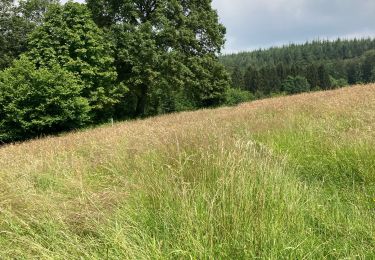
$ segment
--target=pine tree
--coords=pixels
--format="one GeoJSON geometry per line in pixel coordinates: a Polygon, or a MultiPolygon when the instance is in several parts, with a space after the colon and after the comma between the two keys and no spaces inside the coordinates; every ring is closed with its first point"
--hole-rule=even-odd
{"type": "Polygon", "coordinates": [[[232,87],[242,89],[244,88],[244,76],[242,72],[239,67],[240,66],[236,66],[233,71],[231,77],[232,83],[232,87]]]}
{"type": "Polygon", "coordinates": [[[281,89],[281,82],[282,82],[281,78],[279,78],[278,74],[277,69],[275,66],[271,66],[267,68],[268,75],[269,75],[268,79],[269,91],[271,93],[279,93],[281,89]]]}
{"type": "Polygon", "coordinates": [[[314,64],[312,64],[307,67],[306,68],[305,72],[305,76],[309,83],[312,88],[315,88],[320,86],[321,85],[317,66],[314,64]]]}
{"type": "Polygon", "coordinates": [[[266,95],[270,94],[271,90],[271,87],[269,83],[269,77],[267,69],[264,67],[262,67],[259,71],[259,76],[257,84],[258,92],[260,92],[265,95],[266,95]]]}
{"type": "Polygon", "coordinates": [[[253,93],[255,93],[258,91],[259,87],[259,74],[258,70],[251,66],[246,70],[244,77],[244,79],[245,89],[253,93]]]}
{"type": "Polygon", "coordinates": [[[330,75],[329,74],[325,66],[324,65],[320,65],[317,69],[318,76],[319,80],[319,87],[324,90],[330,89],[331,87],[330,75]]]}
{"type": "Polygon", "coordinates": [[[287,70],[284,64],[282,63],[278,63],[277,67],[276,67],[278,78],[281,80],[279,81],[283,81],[286,78],[288,74],[287,75],[287,70]]]}
{"type": "Polygon", "coordinates": [[[348,81],[349,84],[356,84],[362,82],[362,72],[360,64],[357,62],[350,62],[347,67],[347,71],[348,81]]]}
{"type": "Polygon", "coordinates": [[[372,74],[373,70],[375,67],[375,50],[373,51],[365,52],[364,59],[362,66],[362,71],[363,81],[367,83],[371,82],[372,80],[372,74]]]}

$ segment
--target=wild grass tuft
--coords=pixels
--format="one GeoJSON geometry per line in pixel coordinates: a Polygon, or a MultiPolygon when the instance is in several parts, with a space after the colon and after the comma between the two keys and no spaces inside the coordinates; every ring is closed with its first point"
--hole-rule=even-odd
{"type": "Polygon", "coordinates": [[[55,138],[48,138],[0,148],[0,259],[219,259],[313,259],[328,258],[375,259],[375,134],[375,97],[374,84],[337,90],[257,101],[234,107],[175,114],[99,128],[55,138]]]}

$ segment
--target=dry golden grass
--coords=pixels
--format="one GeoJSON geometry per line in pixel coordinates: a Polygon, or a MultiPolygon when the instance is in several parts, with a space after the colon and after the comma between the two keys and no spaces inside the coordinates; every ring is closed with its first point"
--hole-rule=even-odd
{"type": "MultiPolygon", "coordinates": [[[[359,232],[340,240],[339,231],[326,227],[335,235],[321,234],[314,235],[306,231],[309,227],[303,212],[293,215],[300,208],[301,212],[318,210],[319,199],[314,200],[310,197],[315,192],[326,192],[322,186],[310,186],[315,181],[306,179],[306,174],[320,169],[318,163],[319,153],[311,152],[313,147],[327,151],[327,156],[342,158],[339,152],[358,155],[366,154],[367,162],[354,166],[359,169],[365,167],[362,186],[373,184],[371,159],[375,151],[371,148],[375,143],[375,84],[350,87],[337,90],[311,93],[252,102],[233,107],[187,112],[128,122],[37,140],[0,147],[0,257],[21,257],[64,258],[68,256],[90,258],[102,258],[109,249],[115,257],[139,258],[212,257],[236,258],[258,256],[267,258],[290,257],[318,257],[323,255],[333,257],[370,257],[375,255],[364,252],[374,245],[375,226],[369,223],[365,232],[360,226],[347,226],[359,232]],[[274,240],[275,252],[264,242],[271,237],[279,238],[283,222],[275,230],[267,229],[269,218],[254,218],[258,223],[251,229],[254,234],[254,243],[240,245],[248,248],[229,247],[237,235],[228,231],[227,240],[222,249],[214,248],[214,244],[221,240],[215,237],[209,249],[202,236],[192,243],[190,250],[197,250],[196,253],[163,245],[163,239],[154,234],[155,248],[145,242],[143,254],[137,251],[131,241],[132,236],[142,236],[135,225],[128,241],[119,234],[110,236],[108,247],[100,248],[103,238],[97,238],[116,227],[108,223],[109,219],[115,218],[121,208],[140,194],[154,194],[144,200],[144,208],[153,202],[172,206],[161,199],[170,197],[164,194],[170,189],[176,192],[168,195],[185,197],[176,207],[186,207],[184,213],[193,215],[193,205],[188,201],[196,201],[189,194],[194,191],[196,183],[206,182],[216,187],[217,182],[210,183],[210,174],[219,171],[227,172],[232,179],[221,176],[218,181],[231,181],[238,174],[243,177],[237,185],[246,189],[247,171],[247,159],[252,165],[259,163],[252,172],[275,172],[274,179],[260,181],[264,187],[275,187],[280,182],[280,194],[286,191],[288,177],[294,193],[284,195],[290,199],[290,204],[275,210],[290,214],[290,218],[300,222],[301,228],[293,228],[296,237],[283,237],[283,244],[279,248],[274,240]],[[359,239],[362,231],[365,241],[349,243],[349,239],[359,239]],[[69,240],[63,252],[56,249],[65,240],[69,240]],[[250,159],[247,154],[249,145],[256,150],[250,159]],[[313,237],[302,247],[302,236],[313,237]],[[255,236],[261,233],[265,235],[264,241],[257,241],[255,236]],[[51,234],[62,237],[48,241],[51,234]],[[178,182],[179,187],[165,187],[178,182]],[[205,170],[203,175],[195,174],[201,169],[205,170]],[[290,242],[295,248],[284,248],[290,242]],[[315,246],[323,248],[320,253],[318,248],[310,252],[315,246]],[[306,192],[306,197],[299,197],[301,192],[306,192]],[[315,168],[306,167],[311,161],[315,168]],[[54,223],[50,228],[54,231],[49,230],[49,220],[54,223]],[[343,150],[344,144],[352,150],[343,150]],[[330,241],[336,237],[338,244],[330,241]],[[298,175],[298,168],[305,169],[298,175]],[[239,250],[238,255],[230,250],[239,250]],[[334,249],[337,244],[343,247],[334,249]]],[[[369,221],[368,210],[374,210],[374,205],[366,203],[358,206],[360,213],[367,212],[361,220],[369,221]]],[[[236,228],[245,224],[238,222],[242,217],[232,223],[215,223],[220,226],[231,225],[236,228]]],[[[373,196],[373,189],[364,189],[364,194],[358,195],[360,199],[373,196]]],[[[269,193],[262,191],[256,201],[264,203],[269,193]]],[[[265,205],[257,209],[260,215],[273,210],[265,205]]],[[[225,214],[241,214],[240,208],[229,209],[225,214]]],[[[247,209],[245,197],[236,193],[237,198],[247,209]]],[[[348,213],[349,220],[355,215],[354,210],[348,213]]],[[[343,160],[338,159],[332,167],[338,166],[343,160]]],[[[337,210],[338,215],[347,211],[337,210]]],[[[255,192],[259,188],[248,188],[255,192]]],[[[131,218],[130,223],[139,221],[131,218]]],[[[195,196],[205,196],[204,192],[195,196]]],[[[352,222],[358,225],[365,222],[352,222]]]]}
{"type": "Polygon", "coordinates": [[[59,153],[83,150],[82,147],[88,147],[95,148],[98,144],[103,150],[110,149],[113,144],[136,143],[138,149],[146,148],[150,145],[162,143],[167,136],[186,133],[186,129],[199,131],[216,125],[229,124],[246,119],[255,120],[255,123],[251,123],[252,131],[256,132],[266,130],[272,130],[274,122],[282,127],[286,117],[296,117],[296,115],[306,113],[319,119],[328,119],[332,116],[344,116],[348,114],[353,117],[353,112],[359,116],[355,119],[360,123],[372,121],[374,117],[373,112],[375,96],[374,84],[349,87],[337,90],[302,94],[271,99],[265,99],[243,104],[236,107],[227,107],[210,110],[203,110],[192,112],[186,112],[155,117],[144,120],[118,123],[111,127],[106,126],[86,131],[69,134],[57,138],[51,137],[3,147],[0,151],[2,165],[12,162],[16,159],[26,160],[25,155],[29,155],[31,160],[35,161],[36,157],[51,158],[59,153]],[[8,161],[10,153],[14,159],[8,161]]]}

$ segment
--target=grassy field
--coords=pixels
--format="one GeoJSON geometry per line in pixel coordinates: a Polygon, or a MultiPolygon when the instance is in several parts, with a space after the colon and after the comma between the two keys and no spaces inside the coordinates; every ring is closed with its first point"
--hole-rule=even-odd
{"type": "Polygon", "coordinates": [[[242,259],[256,258],[277,259],[319,259],[324,258],[375,259],[375,84],[258,101],[236,107],[175,114],[138,121],[122,123],[53,138],[48,138],[0,148],[0,259],[16,258],[69,259],[242,259]]]}

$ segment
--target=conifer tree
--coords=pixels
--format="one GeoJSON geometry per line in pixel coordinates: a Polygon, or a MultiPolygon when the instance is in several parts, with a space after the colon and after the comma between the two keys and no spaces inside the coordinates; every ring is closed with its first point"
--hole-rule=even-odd
{"type": "Polygon", "coordinates": [[[321,86],[318,71],[318,69],[316,65],[314,64],[312,64],[306,67],[305,76],[309,83],[312,88],[315,88],[321,86]]]}
{"type": "Polygon", "coordinates": [[[260,78],[258,70],[251,66],[246,70],[244,77],[245,89],[253,93],[255,93],[258,91],[259,87],[259,81],[260,83],[259,76],[260,78]]]}
{"type": "Polygon", "coordinates": [[[320,65],[317,70],[319,81],[319,87],[323,89],[324,90],[330,89],[331,85],[330,77],[328,72],[325,66],[324,65],[320,65]]]}
{"type": "Polygon", "coordinates": [[[278,63],[277,68],[276,66],[277,74],[278,78],[282,81],[287,77],[287,70],[284,64],[282,63],[278,63]]]}
{"type": "Polygon", "coordinates": [[[375,50],[367,52],[366,52],[364,56],[364,60],[362,65],[362,69],[363,81],[367,83],[371,82],[372,80],[372,73],[375,67],[375,50]]]}
{"type": "Polygon", "coordinates": [[[362,80],[362,72],[360,64],[357,62],[350,62],[347,67],[348,83],[351,84],[356,84],[361,82],[362,80]]]}
{"type": "Polygon", "coordinates": [[[243,89],[244,87],[244,76],[242,72],[238,66],[236,66],[233,71],[231,76],[232,82],[232,87],[237,88],[243,89]]]}

